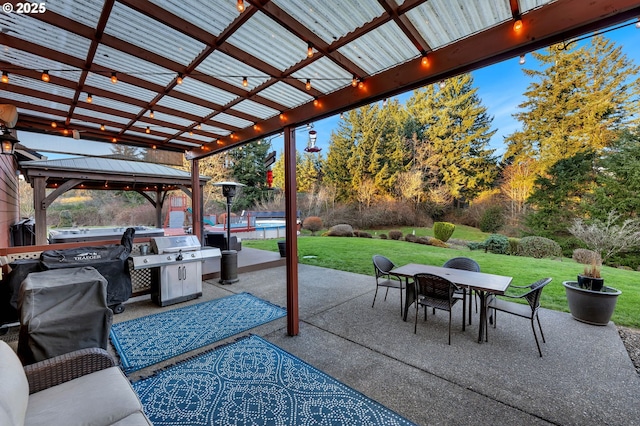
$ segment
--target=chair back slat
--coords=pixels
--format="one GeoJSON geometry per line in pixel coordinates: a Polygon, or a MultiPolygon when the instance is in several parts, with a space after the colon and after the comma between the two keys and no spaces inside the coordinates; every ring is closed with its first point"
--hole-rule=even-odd
{"type": "Polygon", "coordinates": [[[441,300],[451,300],[457,287],[455,284],[445,278],[432,274],[423,273],[414,275],[418,295],[441,300]]]}
{"type": "Polygon", "coordinates": [[[380,255],[373,255],[373,262],[376,274],[376,278],[384,275],[388,275],[389,271],[395,268],[393,262],[384,256],[380,255]]]}
{"type": "Polygon", "coordinates": [[[466,257],[457,257],[448,260],[444,263],[443,267],[462,270],[472,271],[476,272],[480,272],[480,267],[478,263],[474,260],[466,257]]]}
{"type": "Polygon", "coordinates": [[[552,278],[545,278],[535,282],[529,286],[530,290],[526,293],[521,296],[526,299],[533,311],[540,307],[540,300],[542,291],[545,286],[551,282],[552,278]]]}

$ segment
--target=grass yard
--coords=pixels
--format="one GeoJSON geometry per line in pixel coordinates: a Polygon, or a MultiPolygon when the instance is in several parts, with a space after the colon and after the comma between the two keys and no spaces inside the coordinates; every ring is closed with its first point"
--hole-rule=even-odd
{"type": "MultiPolygon", "coordinates": [[[[526,285],[545,277],[552,277],[553,281],[543,291],[541,304],[545,308],[568,312],[568,306],[562,281],[575,281],[577,274],[583,270],[583,266],[570,259],[554,260],[503,255],[458,249],[450,249],[440,248],[402,241],[360,238],[318,237],[303,236],[298,239],[299,263],[370,275],[374,275],[372,260],[373,254],[381,254],[389,258],[398,266],[410,263],[421,263],[440,266],[448,259],[459,256],[471,257],[478,262],[483,272],[511,276],[515,285],[526,285]]],[[[636,328],[640,328],[640,273],[607,267],[602,267],[602,274],[606,285],[622,290],[612,320],[618,325],[636,328]]],[[[243,240],[243,245],[264,250],[278,251],[277,240],[243,240]]],[[[460,238],[458,231],[457,227],[454,237],[460,238]]]]}

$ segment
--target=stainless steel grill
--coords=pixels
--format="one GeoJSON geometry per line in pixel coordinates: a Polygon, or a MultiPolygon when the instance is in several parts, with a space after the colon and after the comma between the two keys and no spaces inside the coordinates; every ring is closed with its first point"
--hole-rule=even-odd
{"type": "Polygon", "coordinates": [[[133,269],[151,269],[151,295],[154,302],[161,306],[165,306],[196,298],[202,296],[202,263],[208,259],[221,256],[220,250],[216,248],[202,248],[197,237],[193,235],[181,236],[155,237],[150,239],[151,247],[151,254],[132,256],[133,269]]]}

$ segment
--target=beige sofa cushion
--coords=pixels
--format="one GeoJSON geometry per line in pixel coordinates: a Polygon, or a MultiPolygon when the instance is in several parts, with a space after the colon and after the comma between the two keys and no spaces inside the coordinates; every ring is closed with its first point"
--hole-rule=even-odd
{"type": "Polygon", "coordinates": [[[20,426],[24,424],[27,405],[29,398],[29,391],[28,382],[22,365],[17,355],[9,345],[3,341],[0,342],[0,425],[13,425],[20,426]]]}
{"type": "MultiPolygon", "coordinates": [[[[61,384],[31,395],[28,402],[25,424],[29,426],[78,425],[112,425],[143,409],[137,396],[124,375],[118,367],[112,367],[61,384]]],[[[126,426],[135,424],[146,425],[150,424],[142,415],[139,423],[121,423],[126,426]]]]}

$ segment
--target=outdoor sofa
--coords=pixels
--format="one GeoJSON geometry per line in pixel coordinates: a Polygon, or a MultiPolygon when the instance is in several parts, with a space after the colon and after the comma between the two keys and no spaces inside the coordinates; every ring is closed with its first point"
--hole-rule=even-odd
{"type": "Polygon", "coordinates": [[[0,425],[20,426],[25,425],[67,426],[76,425],[116,425],[121,426],[152,425],[144,413],[141,403],[127,379],[108,352],[99,348],[82,349],[23,367],[17,355],[9,345],[0,340],[0,414],[0,425]]]}

